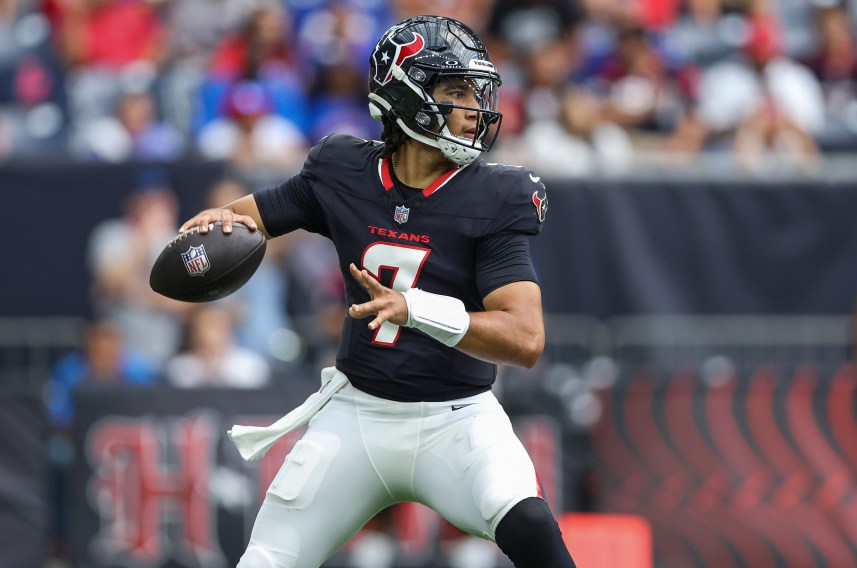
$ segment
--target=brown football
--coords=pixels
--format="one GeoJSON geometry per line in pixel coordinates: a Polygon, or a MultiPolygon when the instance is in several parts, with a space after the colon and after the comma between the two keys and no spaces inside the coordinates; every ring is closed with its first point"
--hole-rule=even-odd
{"type": "Polygon", "coordinates": [[[149,282],[155,292],[173,299],[188,302],[206,302],[219,299],[233,293],[246,283],[259,267],[266,251],[266,239],[260,231],[252,231],[240,223],[234,223],[232,233],[223,234],[220,221],[210,225],[207,233],[200,233],[196,227],[176,237],[167,244],[152,267],[149,282]]]}

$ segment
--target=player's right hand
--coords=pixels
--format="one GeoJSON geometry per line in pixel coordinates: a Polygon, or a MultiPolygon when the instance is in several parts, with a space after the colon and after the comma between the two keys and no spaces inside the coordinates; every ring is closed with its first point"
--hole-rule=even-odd
{"type": "Polygon", "coordinates": [[[199,232],[202,234],[208,233],[210,225],[218,221],[222,223],[222,229],[224,233],[231,233],[235,222],[241,223],[248,227],[252,232],[258,228],[255,220],[250,216],[238,214],[227,208],[216,208],[202,211],[187,221],[180,227],[179,232],[181,234],[195,227],[199,227],[199,232]]]}
{"type": "Polygon", "coordinates": [[[348,310],[349,317],[360,319],[375,316],[368,326],[370,330],[376,330],[386,321],[399,325],[405,325],[408,320],[408,311],[407,304],[402,293],[384,286],[364,269],[359,269],[352,262],[349,266],[352,277],[370,294],[370,301],[359,304],[352,304],[348,310]]]}

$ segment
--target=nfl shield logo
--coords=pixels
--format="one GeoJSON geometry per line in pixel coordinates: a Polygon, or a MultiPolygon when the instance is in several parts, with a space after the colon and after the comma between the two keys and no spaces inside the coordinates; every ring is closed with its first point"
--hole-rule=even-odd
{"type": "Polygon", "coordinates": [[[400,224],[404,224],[408,220],[409,214],[409,208],[402,206],[395,206],[394,220],[400,224]]]}
{"type": "Polygon", "coordinates": [[[188,272],[192,276],[202,276],[210,267],[209,259],[208,258],[203,245],[197,247],[191,246],[186,252],[181,253],[182,259],[188,272]]]}

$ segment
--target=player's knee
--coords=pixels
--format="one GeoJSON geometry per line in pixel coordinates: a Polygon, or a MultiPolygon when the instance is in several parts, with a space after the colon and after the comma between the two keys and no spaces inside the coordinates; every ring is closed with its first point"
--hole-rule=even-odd
{"type": "Polygon", "coordinates": [[[301,541],[297,533],[281,524],[270,520],[271,509],[264,504],[261,509],[248,546],[240,560],[237,568],[297,568],[301,546],[301,541]]]}
{"type": "Polygon", "coordinates": [[[539,498],[527,498],[516,504],[503,518],[498,525],[495,537],[496,543],[513,562],[516,568],[574,568],[574,563],[563,541],[559,527],[546,502],[539,498]]]}
{"type": "Polygon", "coordinates": [[[236,568],[295,568],[297,564],[297,550],[293,553],[283,550],[273,550],[258,545],[251,542],[245,552],[242,556],[236,568]]]}

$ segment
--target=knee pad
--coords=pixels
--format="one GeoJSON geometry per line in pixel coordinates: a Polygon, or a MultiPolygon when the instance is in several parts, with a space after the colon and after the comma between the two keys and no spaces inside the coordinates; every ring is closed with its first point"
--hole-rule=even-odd
{"type": "Polygon", "coordinates": [[[497,526],[495,542],[512,561],[516,568],[575,568],[575,565],[563,541],[561,531],[546,502],[540,498],[528,498],[521,501],[509,510],[497,526]]]}
{"type": "Polygon", "coordinates": [[[251,543],[239,561],[236,568],[294,568],[296,559],[287,557],[284,555],[267,551],[263,548],[251,543]],[[278,562],[277,557],[278,555],[281,561],[285,561],[285,564],[278,562]]]}
{"type": "Polygon", "coordinates": [[[254,526],[250,541],[236,568],[296,568],[301,549],[301,542],[297,533],[278,522],[275,516],[276,511],[266,504],[263,504],[254,526]]]}

